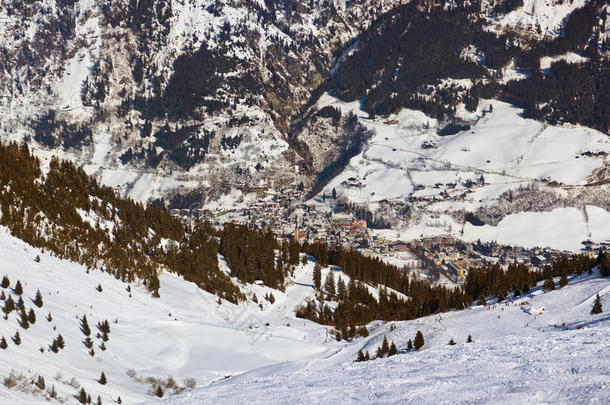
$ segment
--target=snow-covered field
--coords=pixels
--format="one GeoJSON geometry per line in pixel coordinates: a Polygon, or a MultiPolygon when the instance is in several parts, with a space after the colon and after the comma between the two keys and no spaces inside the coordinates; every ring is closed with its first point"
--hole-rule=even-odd
{"type": "MultiPolygon", "coordinates": [[[[323,401],[378,403],[570,403],[606,403],[610,388],[610,337],[610,279],[599,278],[597,274],[571,277],[569,286],[546,294],[536,288],[527,296],[487,308],[474,306],[466,310],[431,316],[413,321],[369,324],[370,337],[337,342],[328,334],[330,328],[294,317],[294,307],[313,294],[311,278],[313,263],[298,267],[285,293],[258,285],[241,286],[249,297],[255,292],[264,309],[250,301],[236,306],[224,301],[219,306],[217,298],[170,274],[161,274],[161,298],[153,299],[145,289],[133,282],[130,287],[106,274],[52,257],[0,231],[0,276],[8,275],[13,288],[18,278],[23,285],[25,306],[35,310],[37,321],[27,329],[20,328],[15,311],[0,321],[0,334],[8,340],[8,348],[0,351],[0,376],[24,374],[24,391],[0,385],[0,403],[40,404],[45,396],[28,381],[44,376],[47,391],[53,385],[59,397],[75,404],[81,386],[95,399],[100,395],[103,403],[112,403],[120,396],[124,403],[210,404],[215,403],[319,403],[323,401]],[[181,387],[189,377],[195,379],[196,387],[177,394],[168,388],[163,399],[152,398],[149,377],[165,380],[171,375],[181,387]],[[353,363],[359,349],[374,353],[385,335],[398,346],[399,356],[362,363],[353,363]],[[87,314],[95,354],[92,358],[84,344],[79,318],[87,314]],[[95,323],[108,319],[112,332],[103,352],[95,323]],[[419,329],[427,341],[421,352],[406,352],[406,345],[419,329]],[[66,348],[53,354],[48,347],[59,332],[64,337],[66,348]],[[605,313],[588,315],[596,293],[601,295],[605,313]],[[45,304],[39,310],[31,301],[39,288],[45,304]],[[11,339],[19,330],[22,345],[16,346],[11,339]],[[109,382],[104,386],[97,381],[103,370],[109,382]],[[274,305],[262,298],[267,292],[275,295],[274,305]],[[475,343],[464,343],[470,333],[475,343]],[[50,311],[52,322],[44,318],[50,311]],[[453,338],[456,346],[446,345],[453,338]]],[[[323,270],[323,278],[329,271],[349,281],[339,268],[323,270]]],[[[5,295],[18,299],[11,289],[3,289],[5,295]]]]}
{"type": "MultiPolygon", "coordinates": [[[[358,118],[375,133],[360,154],[352,158],[345,170],[331,181],[324,191],[328,196],[333,188],[353,203],[368,204],[373,211],[378,202],[385,200],[412,202],[421,217],[383,235],[393,240],[396,232],[405,239],[448,233],[469,240],[499,241],[522,246],[548,246],[559,249],[578,251],[583,240],[603,241],[610,238],[610,218],[608,211],[591,203],[603,204],[603,192],[608,192],[607,184],[593,185],[592,175],[609,163],[610,141],[606,135],[589,128],[569,125],[553,126],[521,117],[522,110],[506,103],[493,100],[482,100],[476,113],[462,112],[463,119],[471,123],[471,128],[448,136],[438,136],[441,124],[420,112],[405,109],[384,119],[358,118]],[[498,197],[508,190],[532,186],[549,193],[566,196],[584,192],[599,196],[598,201],[591,197],[591,202],[575,201],[574,208],[551,206],[546,212],[508,212],[504,219],[494,226],[476,227],[459,222],[453,214],[462,211],[475,211],[480,207],[488,207],[498,203],[498,197]],[[587,212],[593,212],[594,221],[587,212]]],[[[327,94],[320,99],[318,107],[334,106],[346,113],[359,111],[358,103],[343,103],[327,94]]]]}

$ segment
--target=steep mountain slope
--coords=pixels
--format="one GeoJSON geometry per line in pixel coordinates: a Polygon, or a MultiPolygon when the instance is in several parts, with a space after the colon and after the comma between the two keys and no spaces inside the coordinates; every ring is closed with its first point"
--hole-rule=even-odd
{"type": "Polygon", "coordinates": [[[181,186],[189,188],[200,186],[213,194],[267,180],[293,184],[299,174],[293,167],[300,160],[290,149],[286,136],[289,118],[306,103],[314,89],[324,85],[332,54],[373,17],[389,7],[393,2],[355,1],[346,8],[344,1],[171,1],[114,1],[92,2],[84,1],[48,1],[15,5],[8,1],[3,2],[0,16],[3,32],[11,32],[0,44],[3,53],[1,98],[3,140],[28,138],[36,149],[59,151],[76,160],[106,184],[120,187],[123,192],[139,200],[162,196],[181,186]]]}
{"type": "MultiPolygon", "coordinates": [[[[258,284],[246,284],[233,277],[232,281],[248,297],[259,296],[259,301],[244,301],[236,305],[209,293],[173,274],[160,272],[160,298],[153,298],[141,281],[122,282],[109,274],[66,261],[27,245],[10,235],[4,227],[0,227],[0,255],[3,259],[0,277],[8,277],[10,287],[2,288],[4,309],[9,298],[15,302],[19,299],[15,289],[18,279],[23,288],[23,300],[27,312],[31,307],[35,312],[37,320],[24,329],[17,310],[8,312],[5,319],[0,319],[0,335],[6,338],[9,347],[1,351],[0,374],[5,380],[0,389],[0,402],[38,403],[49,397],[53,385],[59,402],[75,403],[81,387],[95,400],[99,394],[105,404],[120,397],[124,403],[148,402],[159,385],[170,396],[184,389],[188,379],[195,379],[197,386],[204,386],[218,380],[252,370],[279,367],[298,369],[307,365],[308,361],[330,358],[347,345],[338,343],[329,332],[334,328],[295,317],[295,309],[315,296],[312,280],[314,261],[299,265],[288,281],[285,292],[258,284]],[[96,324],[109,321],[109,340],[104,340],[96,324]],[[59,333],[66,344],[56,354],[51,348],[59,333]],[[82,323],[83,316],[87,317],[92,345],[88,346],[82,323]],[[42,294],[42,307],[38,308],[33,302],[37,290],[42,294]],[[34,385],[40,375],[45,380],[45,388],[34,385]],[[109,381],[103,385],[98,382],[102,371],[109,381]],[[18,346],[11,338],[19,331],[21,342],[18,346]],[[171,376],[177,385],[167,382],[171,376]]],[[[337,267],[322,269],[324,279],[329,274],[348,283],[351,279],[337,267]]],[[[219,257],[221,270],[230,272],[223,258],[219,257]]],[[[373,295],[379,296],[379,288],[367,287],[373,295]]],[[[341,358],[353,356],[352,349],[341,358]]]]}
{"type": "MultiPolygon", "coordinates": [[[[253,302],[237,306],[208,293],[174,275],[161,273],[161,298],[152,298],[146,288],[137,282],[126,284],[101,271],[89,271],[85,267],[59,259],[28,246],[7,234],[5,228],[0,228],[0,255],[3,259],[1,274],[9,278],[12,288],[19,279],[23,287],[23,298],[26,308],[34,308],[37,320],[26,329],[20,326],[16,312],[11,312],[6,319],[0,319],[0,334],[8,340],[8,348],[1,351],[0,373],[4,379],[11,373],[25,376],[16,380],[17,387],[0,386],[0,402],[40,403],[53,385],[59,397],[75,404],[81,385],[95,400],[100,394],[104,403],[110,403],[120,396],[124,403],[145,401],[154,381],[146,382],[145,378],[151,376],[164,380],[173,375],[178,386],[184,387],[184,379],[194,378],[199,385],[254,368],[285,362],[324,357],[334,350],[325,328],[307,321],[294,319],[294,306],[312,293],[312,288],[295,285],[284,293],[261,286],[242,286],[250,294],[260,295],[263,311],[253,302]],[[83,314],[87,317],[93,343],[94,356],[90,355],[81,326],[83,314]],[[104,343],[105,351],[100,348],[103,342],[95,325],[105,320],[110,324],[109,340],[104,343]],[[50,346],[59,333],[66,343],[58,353],[52,353],[50,346]],[[28,382],[42,375],[46,383],[46,389],[40,389],[28,382]],[[38,289],[42,295],[43,305],[39,310],[31,301],[38,289]],[[277,298],[274,305],[262,299],[269,292],[277,298]],[[96,382],[103,370],[108,380],[106,386],[96,382]],[[17,345],[9,338],[20,332],[21,344],[17,345]],[[52,318],[49,322],[45,317],[50,313],[52,318]]],[[[11,288],[2,288],[4,295],[17,301],[18,297],[11,288]]],[[[296,271],[297,279],[307,272],[311,273],[312,264],[296,271]]]]}
{"type": "Polygon", "coordinates": [[[302,183],[308,188],[335,176],[371,135],[353,118],[310,109],[326,88],[345,101],[359,100],[367,114],[387,114],[405,107],[421,109],[433,118],[451,119],[464,106],[474,111],[480,97],[499,97],[521,105],[530,116],[555,122],[577,122],[607,132],[608,40],[607,7],[600,1],[519,1],[451,3],[358,0],[347,2],[323,0],[143,1],[46,1],[18,4],[5,0],[0,15],[0,25],[6,34],[1,43],[0,103],[2,140],[27,140],[40,157],[54,152],[78,162],[101,181],[140,201],[194,192],[187,201],[210,201],[233,190],[248,192],[254,185],[271,184],[275,190],[302,183]],[[539,62],[544,56],[549,69],[539,72],[539,62]]]}
{"type": "Polygon", "coordinates": [[[561,25],[550,28],[546,25],[544,34],[538,21],[536,29],[525,26],[517,16],[531,13],[520,1],[498,3],[495,7],[485,2],[446,3],[442,6],[430,7],[424,2],[412,2],[395,8],[377,20],[357,38],[356,43],[340,56],[333,67],[329,87],[333,93],[345,101],[362,100],[364,109],[371,115],[394,113],[405,107],[420,109],[438,119],[454,116],[457,109],[464,105],[470,111],[475,110],[481,96],[486,98],[499,97],[519,105],[525,109],[526,116],[547,120],[552,123],[563,122],[580,123],[607,133],[610,129],[607,93],[610,84],[607,30],[607,5],[603,2],[593,1],[565,6],[563,1],[547,2],[545,9],[532,12],[549,23],[562,15],[561,25]],[[550,68],[540,72],[540,58],[557,57],[550,68]],[[503,78],[512,67],[528,77],[503,78]],[[560,57],[568,53],[575,53],[579,59],[560,57]]]}

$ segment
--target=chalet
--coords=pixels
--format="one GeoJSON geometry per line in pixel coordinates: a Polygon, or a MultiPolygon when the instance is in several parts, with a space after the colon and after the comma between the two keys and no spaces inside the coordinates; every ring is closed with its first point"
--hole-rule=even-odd
{"type": "Polygon", "coordinates": [[[390,251],[393,252],[407,252],[409,251],[409,247],[407,243],[400,241],[393,243],[390,246],[390,251]]]}
{"type": "Polygon", "coordinates": [[[351,216],[343,215],[335,215],[332,219],[332,224],[336,226],[342,228],[347,229],[351,228],[352,224],[352,218],[351,216]]]}
{"type": "Polygon", "coordinates": [[[545,264],[546,264],[546,259],[544,256],[540,255],[535,255],[530,258],[531,263],[535,266],[539,267],[545,264]]]}

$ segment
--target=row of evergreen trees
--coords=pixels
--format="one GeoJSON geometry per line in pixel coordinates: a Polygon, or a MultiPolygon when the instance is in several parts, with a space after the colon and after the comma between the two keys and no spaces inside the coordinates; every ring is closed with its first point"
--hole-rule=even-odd
{"type": "Polygon", "coordinates": [[[602,251],[595,260],[586,255],[575,255],[559,257],[552,265],[547,265],[540,270],[532,269],[522,264],[510,264],[505,271],[498,264],[485,268],[469,269],[463,291],[468,295],[470,300],[478,299],[480,304],[485,305],[485,296],[493,296],[503,300],[510,295],[517,296],[527,293],[540,281],[545,280],[542,288],[548,291],[555,289],[554,277],[560,277],[559,287],[567,286],[569,274],[580,274],[591,271],[595,266],[599,266],[600,275],[604,277],[610,276],[610,261],[607,255],[602,251]]]}
{"type": "Polygon", "coordinates": [[[453,308],[461,308],[468,304],[468,296],[458,288],[450,289],[443,286],[432,286],[427,282],[411,277],[405,272],[376,258],[367,257],[340,247],[328,249],[320,243],[302,245],[303,251],[317,258],[317,262],[339,266],[350,279],[347,283],[339,276],[336,283],[331,271],[322,284],[320,268],[314,268],[314,287],[322,292],[315,303],[312,299],[299,308],[296,315],[321,323],[334,325],[341,331],[343,336],[349,336],[351,329],[376,319],[389,320],[398,320],[413,319],[435,313],[447,311],[453,308]],[[324,299],[338,302],[334,312],[324,303],[324,299]],[[379,298],[374,297],[368,286],[380,287],[379,298]],[[406,300],[401,294],[408,297],[406,300]]]}
{"type": "Polygon", "coordinates": [[[373,320],[409,320],[432,314],[466,307],[476,301],[485,306],[485,297],[493,296],[502,301],[510,295],[517,297],[528,292],[542,280],[550,280],[550,285],[542,287],[548,290],[556,287],[552,277],[560,277],[559,288],[567,284],[569,274],[581,274],[585,272],[591,272],[594,266],[599,266],[600,274],[605,277],[610,275],[610,258],[603,252],[594,260],[585,255],[574,255],[561,257],[552,264],[539,270],[520,264],[510,264],[505,271],[497,264],[487,267],[469,269],[464,287],[451,289],[441,286],[432,286],[426,282],[410,276],[405,272],[376,258],[365,257],[353,251],[347,251],[339,247],[328,250],[316,244],[310,245],[304,244],[302,249],[310,255],[323,254],[318,260],[342,267],[349,280],[347,284],[339,275],[336,282],[331,270],[322,284],[321,267],[316,265],[313,275],[314,288],[319,291],[316,300],[309,300],[297,309],[297,316],[309,319],[323,324],[334,325],[343,337],[351,338],[357,334],[357,328],[373,320]],[[369,286],[379,287],[378,299],[369,290],[369,286]],[[337,302],[336,308],[333,312],[325,300],[337,302]],[[402,298],[402,294],[409,298],[402,298]]]}
{"type": "Polygon", "coordinates": [[[69,162],[52,158],[47,175],[42,175],[39,159],[32,155],[25,144],[0,145],[0,225],[6,226],[13,235],[31,245],[50,251],[58,257],[78,262],[88,267],[101,269],[126,282],[141,278],[152,292],[158,295],[159,283],[157,272],[160,267],[165,267],[206,290],[233,302],[244,298],[228,276],[219,270],[217,259],[218,250],[212,229],[203,225],[187,227],[163,209],[135,202],[121,197],[111,188],[100,185],[80,168],[69,162]],[[165,245],[161,243],[163,239],[175,242],[165,245]]]}

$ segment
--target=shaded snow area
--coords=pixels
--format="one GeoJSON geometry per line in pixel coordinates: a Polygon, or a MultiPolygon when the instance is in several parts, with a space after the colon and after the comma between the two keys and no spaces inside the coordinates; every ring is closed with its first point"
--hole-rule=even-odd
{"type": "Polygon", "coordinates": [[[160,402],[175,405],[209,403],[282,403],[411,403],[415,404],[484,403],[551,403],[558,404],[581,403],[605,404],[610,394],[610,356],[608,339],[610,335],[610,319],[607,314],[588,315],[595,295],[599,291],[604,307],[610,306],[610,280],[585,275],[571,279],[568,287],[548,293],[538,290],[513,302],[496,304],[488,308],[476,306],[467,310],[432,316],[413,321],[391,323],[397,327],[392,332],[386,324],[366,339],[359,339],[343,351],[361,348],[373,353],[381,343],[384,334],[398,346],[398,356],[355,364],[348,357],[338,361],[330,359],[310,363],[296,371],[284,366],[249,373],[248,378],[230,379],[160,402]],[[426,343],[420,352],[406,352],[407,340],[413,338],[418,329],[423,332],[426,343]],[[465,343],[469,333],[473,336],[473,343],[465,343]],[[454,347],[447,344],[452,338],[458,343],[454,347]],[[544,309],[543,315],[528,309],[544,309]]]}
{"type": "MultiPolygon", "coordinates": [[[[0,227],[0,276],[8,275],[12,287],[2,289],[6,297],[19,298],[12,289],[20,279],[26,309],[34,308],[37,322],[23,330],[14,311],[0,321],[0,334],[7,339],[8,348],[0,351],[0,376],[22,376],[12,389],[0,383],[0,404],[42,404],[52,385],[60,399],[73,404],[81,387],[96,401],[98,394],[106,405],[121,397],[122,403],[196,404],[271,403],[319,403],[326,401],[377,403],[605,403],[610,387],[610,359],[608,340],[610,329],[610,280],[601,278],[596,274],[571,277],[568,287],[545,294],[537,287],[529,295],[485,307],[475,306],[468,309],[404,322],[372,322],[367,327],[371,335],[337,343],[329,333],[331,328],[294,317],[294,308],[314,295],[312,284],[313,262],[298,267],[284,292],[257,285],[243,285],[234,280],[249,298],[255,293],[263,309],[250,300],[234,306],[173,275],[160,273],[160,298],[154,299],[138,282],[128,285],[107,274],[55,258],[12,237],[0,227]],[[361,363],[353,363],[360,348],[373,355],[385,336],[399,348],[398,356],[361,363]],[[172,376],[178,389],[166,389],[163,399],[153,398],[151,385],[172,376]],[[406,352],[407,343],[419,329],[424,333],[425,345],[420,352],[406,352]],[[92,333],[94,356],[90,356],[79,321],[85,313],[92,333]],[[103,351],[96,324],[107,319],[111,330],[103,351]],[[48,347],[59,333],[65,339],[65,348],[54,354],[48,347]],[[606,312],[598,315],[588,314],[598,292],[606,312]],[[38,289],[43,297],[43,308],[36,307],[32,301],[38,289]],[[47,382],[44,391],[33,386],[39,375],[47,382]],[[98,383],[102,370],[109,381],[104,385],[98,383]],[[21,344],[16,346],[11,337],[20,332],[21,344]],[[189,377],[195,380],[194,388],[184,388],[189,377]],[[262,298],[273,293],[274,304],[262,298]],[[471,333],[474,343],[464,343],[471,333]],[[456,346],[446,345],[453,338],[456,346]]],[[[337,267],[322,269],[323,279],[329,272],[348,283],[350,279],[337,267]]],[[[220,269],[230,272],[221,256],[220,269]]]]}

